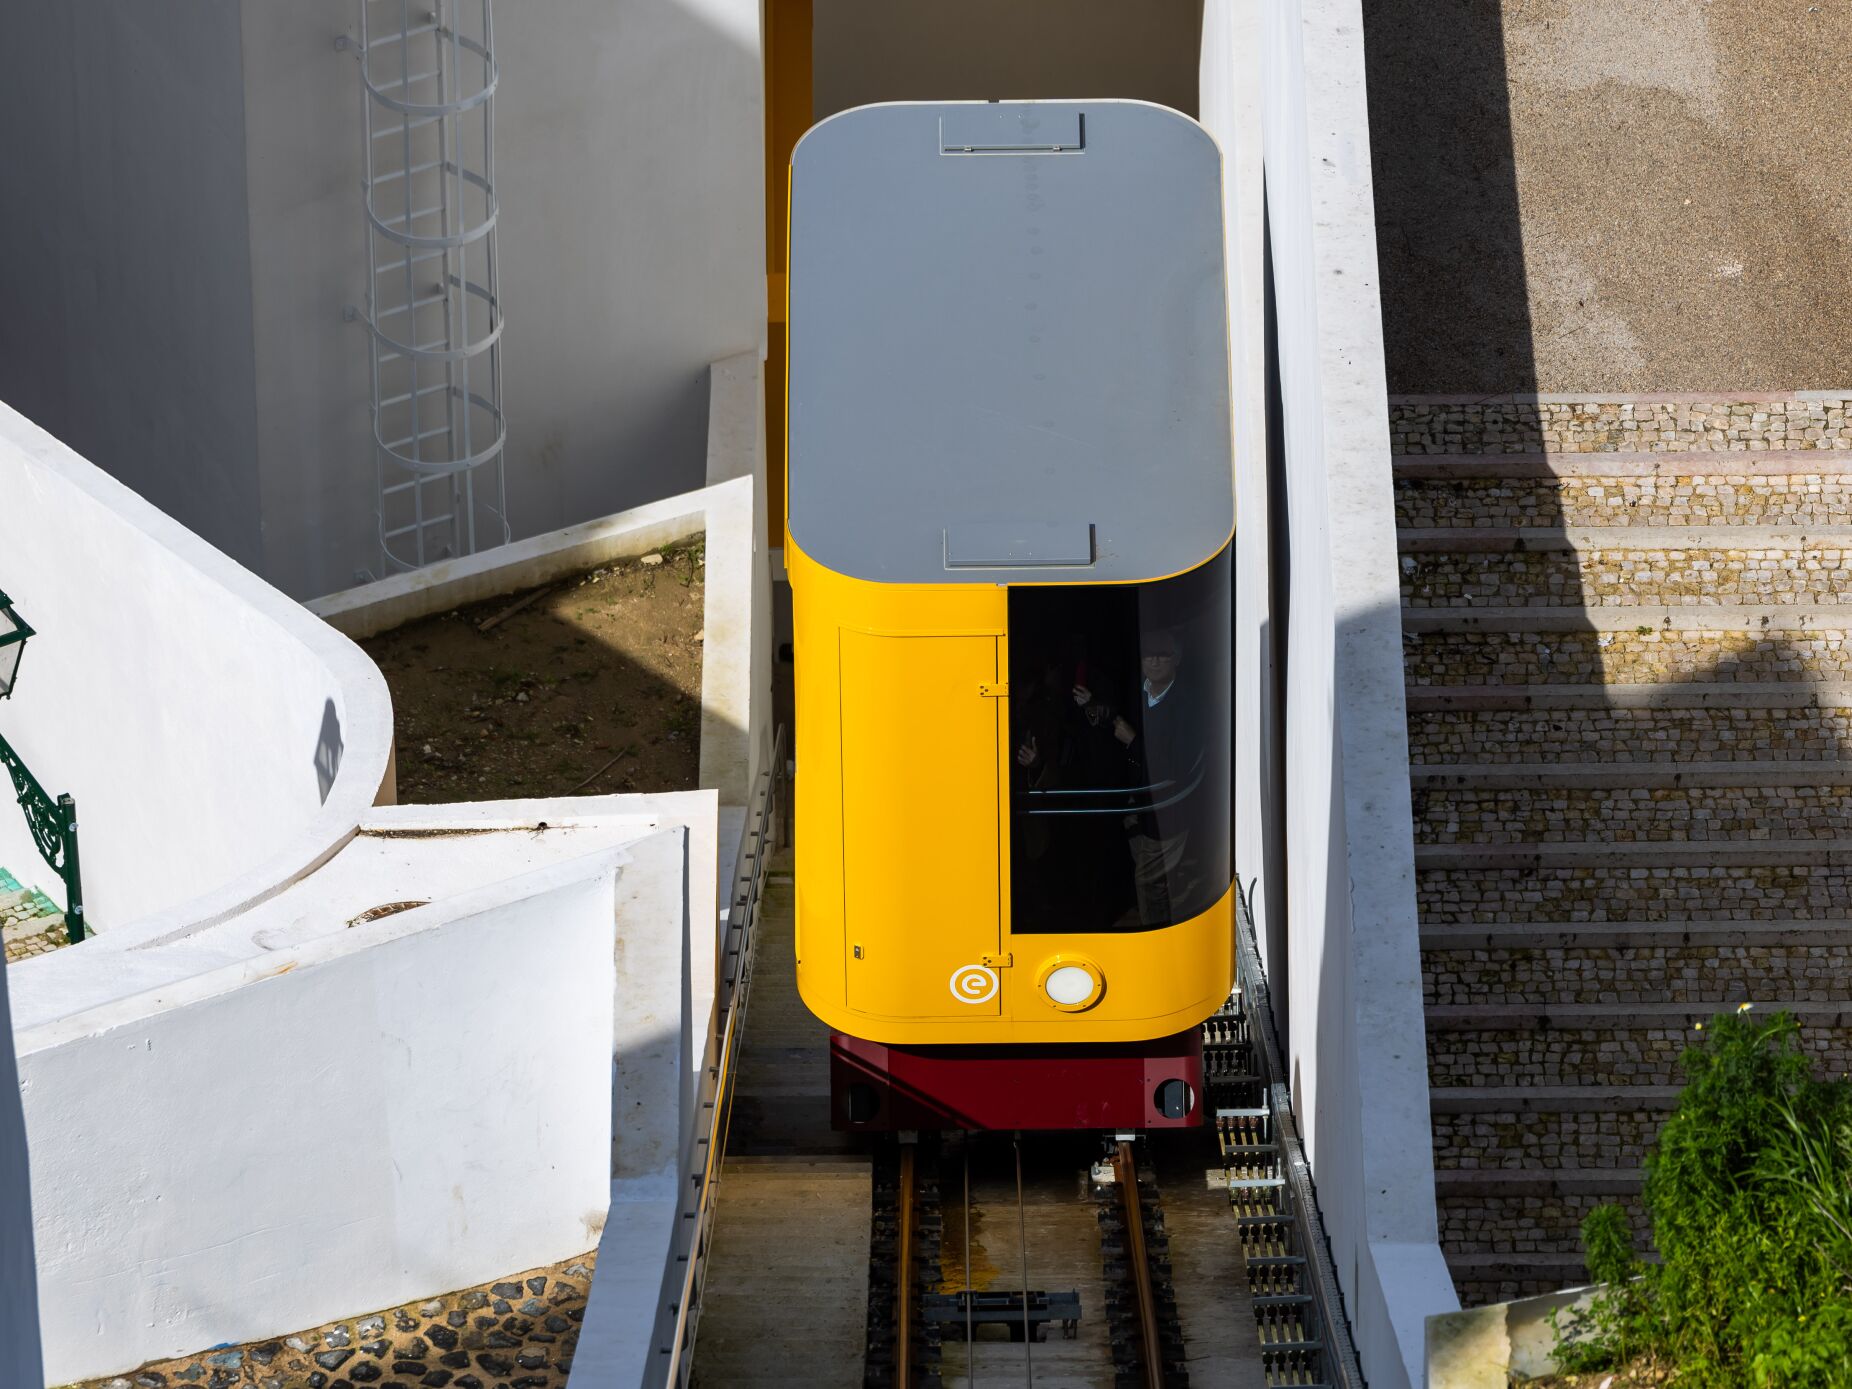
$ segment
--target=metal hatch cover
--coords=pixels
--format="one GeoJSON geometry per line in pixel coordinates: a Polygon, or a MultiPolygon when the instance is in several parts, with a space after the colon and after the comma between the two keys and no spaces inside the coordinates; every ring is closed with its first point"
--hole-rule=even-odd
{"type": "Polygon", "coordinates": [[[1090,523],[1037,521],[1001,522],[967,522],[944,530],[944,562],[946,569],[993,568],[1087,567],[1093,563],[1093,527],[1090,523]]]}
{"type": "Polygon", "coordinates": [[[1032,103],[989,104],[949,108],[940,117],[940,146],[942,154],[1020,153],[1078,153],[1084,149],[1084,114],[1081,110],[1051,108],[1032,103]]]}

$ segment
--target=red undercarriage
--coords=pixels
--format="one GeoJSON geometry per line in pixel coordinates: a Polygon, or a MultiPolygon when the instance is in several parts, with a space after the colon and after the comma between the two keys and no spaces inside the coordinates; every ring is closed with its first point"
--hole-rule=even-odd
{"type": "Polygon", "coordinates": [[[1032,1046],[894,1046],[831,1033],[832,1124],[837,1130],[1133,1130],[1192,1127],[1201,1123],[1202,1061],[1200,1028],[1144,1042],[1032,1046]]]}

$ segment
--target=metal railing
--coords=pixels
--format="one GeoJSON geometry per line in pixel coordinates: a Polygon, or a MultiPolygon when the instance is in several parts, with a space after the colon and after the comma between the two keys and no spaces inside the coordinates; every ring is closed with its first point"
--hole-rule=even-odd
{"type": "Polygon", "coordinates": [[[68,793],[55,798],[46,792],[4,737],[0,737],[0,761],[10,774],[19,804],[40,854],[63,881],[66,897],[65,917],[68,943],[81,943],[87,933],[84,911],[77,837],[78,826],[74,798],[68,793]]]}
{"type": "Polygon", "coordinates": [[[1214,1109],[1247,1266],[1248,1278],[1269,1383],[1364,1389],[1363,1379],[1322,1221],[1278,1049],[1267,987],[1246,894],[1238,893],[1236,941],[1238,989],[1209,1026],[1205,1080],[1213,1092],[1234,1101],[1214,1109]]]}
{"type": "Polygon", "coordinates": [[[759,774],[721,950],[716,1009],[720,1024],[710,1035],[700,1085],[701,1113],[707,1117],[706,1132],[698,1135],[680,1224],[686,1233],[678,1242],[675,1257],[684,1268],[657,1323],[665,1333],[659,1348],[664,1368],[660,1384],[686,1386],[693,1368],[693,1349],[703,1294],[705,1265],[713,1224],[718,1173],[724,1157],[745,1006],[749,992],[757,918],[772,851],[789,838],[786,819],[780,814],[786,788],[786,732],[781,725],[774,739],[770,762],[759,774]]]}

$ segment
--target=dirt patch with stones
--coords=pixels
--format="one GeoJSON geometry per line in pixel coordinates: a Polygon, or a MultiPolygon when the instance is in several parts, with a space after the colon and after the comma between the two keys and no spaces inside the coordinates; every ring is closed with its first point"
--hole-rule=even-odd
{"type": "Polygon", "coordinates": [[[549,1267],[533,1269],[489,1283],[278,1338],[150,1364],[124,1375],[84,1382],[67,1389],[415,1389],[565,1389],[595,1266],[595,1251],[549,1267]]]}
{"type": "Polygon", "coordinates": [[[405,804],[692,789],[698,784],[704,596],[704,545],[699,542],[576,574],[536,591],[503,597],[403,626],[361,642],[388,681],[394,706],[398,801],[405,804]]]}

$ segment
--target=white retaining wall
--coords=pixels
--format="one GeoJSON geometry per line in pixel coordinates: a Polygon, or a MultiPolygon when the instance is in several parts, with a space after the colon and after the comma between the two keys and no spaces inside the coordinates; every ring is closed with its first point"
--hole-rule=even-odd
{"type": "MultiPolygon", "coordinates": [[[[0,704],[0,729],[49,792],[76,796],[86,909],[92,929],[196,923],[222,916],[327,857],[389,783],[393,730],[385,683],[358,648],[15,412],[0,405],[0,509],[6,514],[0,585],[38,634],[28,643],[14,697],[0,704]]],[[[20,814],[0,805],[0,865],[62,902],[62,886],[37,853],[20,814]]]]}
{"type": "MultiPolygon", "coordinates": [[[[613,1065],[645,1052],[644,1072],[675,1075],[688,975],[619,980],[615,944],[628,933],[650,939],[685,915],[686,831],[671,828],[645,840],[331,935],[42,1029],[64,1040],[22,1038],[21,1079],[31,1127],[47,1369],[53,1382],[126,1370],[149,1359],[266,1337],[567,1257],[596,1244],[609,1199],[614,1127],[613,1065]]],[[[625,1113],[626,1134],[641,1132],[646,1118],[625,1113]]]]}
{"type": "MultiPolygon", "coordinates": [[[[1286,1001],[1289,1080],[1365,1375],[1379,1389],[1422,1384],[1424,1317],[1458,1306],[1437,1241],[1407,772],[1399,599],[1359,0],[1234,0],[1205,10],[1203,115],[1235,168],[1236,197],[1256,190],[1247,144],[1257,88],[1276,326],[1271,350],[1283,407],[1270,444],[1284,456],[1270,483],[1265,454],[1247,438],[1240,457],[1238,536],[1240,693],[1239,872],[1255,886],[1276,996],[1286,1001]],[[1278,701],[1264,652],[1284,624],[1288,682],[1278,701]],[[1264,756],[1269,743],[1284,738],[1285,778],[1276,781],[1264,756]],[[1284,533],[1274,532],[1268,505],[1285,509],[1284,533]]],[[[1231,219],[1231,255],[1250,312],[1256,235],[1246,214],[1231,219]]],[[[1264,381],[1244,362],[1235,397],[1249,419],[1265,416],[1264,381]]]]}

